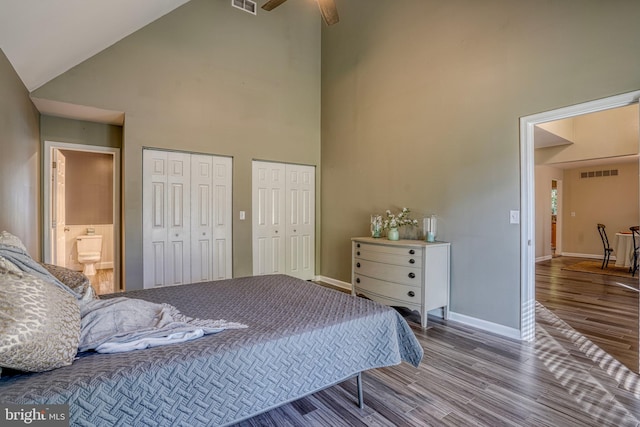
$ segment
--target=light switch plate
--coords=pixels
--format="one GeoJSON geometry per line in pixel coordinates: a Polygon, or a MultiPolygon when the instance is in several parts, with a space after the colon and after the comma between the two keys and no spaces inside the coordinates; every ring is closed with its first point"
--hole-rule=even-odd
{"type": "Polygon", "coordinates": [[[510,224],[519,224],[520,222],[520,212],[517,210],[511,210],[510,213],[509,217],[510,219],[510,224]]]}
{"type": "Polygon", "coordinates": [[[239,219],[241,220],[245,220],[245,211],[239,211],[239,219]]]}

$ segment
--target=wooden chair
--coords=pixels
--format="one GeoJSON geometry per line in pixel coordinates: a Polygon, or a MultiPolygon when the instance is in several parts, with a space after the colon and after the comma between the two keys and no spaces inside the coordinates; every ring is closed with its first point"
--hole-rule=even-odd
{"type": "Polygon", "coordinates": [[[640,241],[639,226],[633,226],[629,228],[632,233],[633,244],[634,248],[633,257],[633,262],[630,268],[631,273],[633,278],[638,269],[638,265],[639,249],[640,241]]]}
{"type": "Polygon", "coordinates": [[[598,231],[600,235],[603,245],[604,252],[603,261],[601,269],[608,267],[608,263],[612,252],[613,252],[613,248],[610,247],[605,229],[605,224],[597,224],[598,231]]]}

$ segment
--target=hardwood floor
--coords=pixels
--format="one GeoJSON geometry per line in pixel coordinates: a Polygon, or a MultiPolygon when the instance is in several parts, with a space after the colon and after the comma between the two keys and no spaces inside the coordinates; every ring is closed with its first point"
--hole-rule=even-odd
{"type": "MultiPolygon", "coordinates": [[[[424,331],[416,323],[410,323],[426,354],[418,369],[406,364],[363,372],[365,408],[360,410],[357,405],[355,380],[350,380],[243,422],[239,426],[486,426],[640,426],[640,377],[594,344],[538,302],[536,306],[536,337],[534,342],[522,342],[502,337],[451,321],[430,317],[428,330],[424,331]]],[[[545,280],[551,283],[549,294],[560,291],[552,277],[555,266],[551,265],[545,280]]],[[[602,295],[619,293],[611,289],[600,289],[602,295]]]]}
{"type": "Polygon", "coordinates": [[[638,284],[638,277],[628,278],[562,270],[564,267],[584,260],[580,258],[558,257],[551,260],[536,263],[536,300],[572,327],[632,370],[638,372],[639,359],[638,346],[639,323],[638,316],[639,303],[638,284]]]}

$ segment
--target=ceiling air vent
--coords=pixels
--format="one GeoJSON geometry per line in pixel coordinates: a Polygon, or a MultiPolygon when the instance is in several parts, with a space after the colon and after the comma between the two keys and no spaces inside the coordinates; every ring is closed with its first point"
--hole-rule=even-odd
{"type": "Polygon", "coordinates": [[[232,6],[245,11],[254,14],[252,15],[256,15],[256,3],[255,1],[247,0],[231,0],[231,2],[232,6]]]}
{"type": "Polygon", "coordinates": [[[591,171],[587,172],[581,172],[581,178],[607,177],[608,176],[617,176],[618,174],[618,170],[616,169],[612,169],[610,170],[591,171]]]}

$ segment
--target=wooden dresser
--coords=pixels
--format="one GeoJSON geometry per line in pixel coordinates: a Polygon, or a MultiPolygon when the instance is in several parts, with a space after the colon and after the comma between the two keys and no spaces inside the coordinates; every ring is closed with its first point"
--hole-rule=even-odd
{"type": "Polygon", "coordinates": [[[427,328],[427,311],[442,307],[444,319],[448,318],[450,276],[450,243],[444,242],[429,243],[421,240],[404,240],[392,241],[382,238],[358,237],[352,239],[352,294],[360,295],[390,306],[406,307],[419,312],[421,316],[421,327],[427,328]]]}

